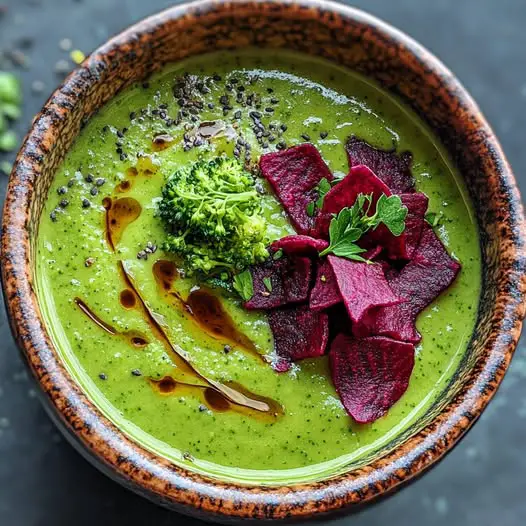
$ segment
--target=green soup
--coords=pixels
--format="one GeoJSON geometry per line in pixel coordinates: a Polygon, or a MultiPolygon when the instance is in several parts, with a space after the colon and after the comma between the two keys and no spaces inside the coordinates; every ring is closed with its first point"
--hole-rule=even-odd
{"type": "MultiPolygon", "coordinates": [[[[145,447],[191,469],[225,479],[273,484],[318,479],[342,472],[391,441],[424,414],[443,392],[465,351],[474,326],[480,289],[480,257],[477,230],[465,187],[440,146],[411,112],[368,80],[326,62],[295,54],[249,50],[241,53],[221,53],[198,57],[169,67],[147,82],[127,88],[90,120],[67,155],[52,184],[38,234],[37,283],[39,300],[49,331],[68,368],[96,405],[124,432],[145,447]],[[457,281],[418,317],[418,328],[423,336],[408,390],[385,417],[370,425],[356,425],[346,414],[331,382],[326,358],[297,362],[289,373],[277,374],[255,354],[272,353],[272,336],[264,313],[248,312],[241,307],[238,298],[226,291],[214,290],[236,329],[254,343],[256,353],[206,332],[186,312],[167,299],[154,276],[154,263],[171,258],[159,248],[165,235],[155,209],[165,180],[175,169],[201,157],[208,158],[224,152],[233,155],[240,132],[249,143],[252,160],[284,143],[289,146],[308,141],[314,143],[333,172],[347,172],[344,142],[351,133],[379,147],[412,151],[417,189],[429,195],[429,210],[443,215],[437,232],[450,253],[463,264],[457,281]],[[283,408],[283,415],[269,419],[245,412],[216,409],[197,392],[155,383],[178,369],[174,357],[140,309],[128,305],[121,293],[126,287],[118,261],[123,262],[143,300],[170,340],[208,377],[221,382],[233,381],[259,396],[270,397],[283,408]],[[106,200],[126,197],[138,201],[140,215],[114,237],[115,251],[109,246],[106,230],[106,200]],[[178,122],[177,82],[187,82],[199,91],[199,106],[186,109],[178,122]],[[270,133],[256,137],[250,112],[257,105],[270,133]],[[198,128],[217,127],[197,142],[191,138],[198,128]],[[252,96],[253,106],[246,106],[246,97],[252,96]],[[153,142],[159,134],[170,135],[153,142]]],[[[279,203],[268,189],[261,198],[271,240],[293,232],[279,203]]],[[[193,278],[179,276],[172,287],[184,299],[197,283],[193,278]]]]}

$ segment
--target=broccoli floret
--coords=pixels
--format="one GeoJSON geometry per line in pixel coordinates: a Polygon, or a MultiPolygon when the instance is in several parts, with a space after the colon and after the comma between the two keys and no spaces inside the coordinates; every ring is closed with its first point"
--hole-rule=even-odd
{"type": "Polygon", "coordinates": [[[238,160],[221,156],[208,161],[201,160],[189,166],[180,168],[168,178],[162,192],[162,199],[159,205],[159,214],[163,221],[167,232],[167,238],[163,245],[163,249],[183,257],[188,271],[200,271],[206,274],[214,274],[224,271],[236,273],[250,265],[264,260],[268,257],[265,221],[261,214],[260,199],[256,190],[254,177],[243,166],[238,160]]]}

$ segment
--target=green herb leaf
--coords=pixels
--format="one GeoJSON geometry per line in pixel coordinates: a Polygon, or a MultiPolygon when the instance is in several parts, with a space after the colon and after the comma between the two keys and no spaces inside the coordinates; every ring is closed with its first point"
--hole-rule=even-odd
{"type": "Polygon", "coordinates": [[[313,201],[311,202],[309,202],[306,207],[306,212],[309,217],[313,217],[315,213],[316,205],[317,204],[313,201]]]}
{"type": "Polygon", "coordinates": [[[428,224],[434,228],[439,224],[442,217],[442,213],[438,214],[434,212],[430,212],[425,215],[425,219],[428,224]]]}
{"type": "Polygon", "coordinates": [[[396,236],[401,235],[405,229],[405,219],[407,215],[407,208],[403,205],[399,196],[387,196],[383,193],[376,203],[376,212],[369,216],[373,202],[373,194],[359,194],[351,207],[342,209],[331,221],[329,228],[330,245],[319,254],[323,256],[331,253],[338,256],[358,261],[366,261],[360,254],[366,251],[357,245],[357,241],[368,231],[383,223],[396,236]]]}
{"type": "Polygon", "coordinates": [[[263,280],[264,285],[268,292],[272,292],[272,285],[271,278],[269,277],[264,277],[263,280]]]}
{"type": "Polygon", "coordinates": [[[249,270],[246,270],[234,276],[233,281],[233,287],[238,293],[245,302],[249,300],[254,296],[253,281],[252,276],[249,270]]]}
{"type": "Polygon", "coordinates": [[[316,206],[319,210],[320,209],[322,208],[324,199],[326,194],[330,191],[331,187],[331,183],[325,178],[322,178],[318,184],[317,187],[318,198],[316,201],[316,206]]]}
{"type": "Polygon", "coordinates": [[[403,204],[399,196],[393,195],[388,197],[383,193],[378,200],[376,206],[376,217],[377,225],[383,223],[391,232],[394,236],[399,236],[405,231],[405,220],[408,210],[403,204]]]}
{"type": "Polygon", "coordinates": [[[273,255],[273,260],[279,260],[283,255],[283,251],[280,247],[273,255]]]}

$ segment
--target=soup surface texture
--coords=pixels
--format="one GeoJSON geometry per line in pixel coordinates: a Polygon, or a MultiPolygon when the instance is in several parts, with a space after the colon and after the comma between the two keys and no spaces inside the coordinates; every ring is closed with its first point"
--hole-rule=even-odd
{"type": "MultiPolygon", "coordinates": [[[[480,259],[477,230],[465,187],[439,145],[411,112],[366,79],[326,62],[293,53],[249,50],[200,56],[168,67],[146,82],[134,85],[119,94],[87,123],[56,174],[41,221],[37,243],[37,283],[39,299],[49,331],[70,372],[93,401],[121,430],[144,446],[188,468],[224,479],[272,484],[314,480],[340,473],[390,442],[423,415],[443,392],[464,354],[474,326],[480,289],[480,259]],[[349,169],[343,143],[352,134],[378,147],[412,151],[416,188],[429,196],[429,209],[441,219],[435,229],[450,254],[463,265],[456,282],[419,316],[417,326],[422,335],[409,388],[386,416],[367,426],[354,423],[345,412],[331,382],[326,358],[299,361],[289,372],[278,374],[257,356],[270,354],[274,344],[265,313],[244,310],[236,294],[217,288],[207,288],[220,303],[200,305],[219,316],[215,333],[190,316],[183,303],[199,284],[179,271],[160,247],[166,234],[156,212],[165,178],[182,165],[221,154],[247,156],[256,162],[261,154],[304,142],[314,143],[333,172],[343,174],[349,169]],[[184,387],[168,379],[180,365],[158,328],[207,377],[222,382],[233,381],[258,396],[271,398],[284,413],[270,418],[216,404],[204,389],[184,387]],[[176,96],[181,86],[196,93],[197,106],[176,96]],[[253,111],[257,111],[265,133],[255,131],[253,111]]],[[[261,179],[263,208],[269,239],[277,239],[294,231],[269,187],[261,179]]]]}

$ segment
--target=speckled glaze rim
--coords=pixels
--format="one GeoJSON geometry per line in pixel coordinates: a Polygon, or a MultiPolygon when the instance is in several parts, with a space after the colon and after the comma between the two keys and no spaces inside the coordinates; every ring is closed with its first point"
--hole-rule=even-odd
{"type": "Polygon", "coordinates": [[[525,267],[524,219],[520,196],[510,168],[497,140],[474,102],[455,78],[437,59],[410,38],[375,18],[355,9],[335,3],[312,0],[292,1],[220,2],[204,1],[180,5],[140,22],[111,40],[92,54],[80,68],[73,72],[51,97],[37,117],[19,153],[9,182],[2,226],[2,270],[3,290],[13,332],[24,357],[40,386],[49,411],[85,456],[124,485],[159,503],[182,512],[213,520],[252,519],[300,519],[331,512],[352,510],[400,487],[428,469],[448,452],[468,430],[492,398],[506,371],[519,338],[524,315],[525,267]],[[488,189],[498,228],[497,240],[492,248],[496,271],[492,278],[497,285],[493,305],[487,317],[478,321],[485,324],[484,350],[470,369],[455,396],[430,423],[397,446],[364,466],[328,480],[314,483],[275,487],[253,486],[222,482],[185,470],[146,450],[122,434],[86,397],[65,369],[44,327],[33,285],[31,257],[31,241],[35,234],[35,227],[30,220],[36,186],[46,156],[54,155],[57,142],[57,123],[77,104],[90,95],[90,86],[98,82],[110,57],[130,44],[139,41],[167,22],[192,17],[196,20],[211,13],[228,13],[232,16],[249,9],[259,13],[270,12],[279,17],[282,11],[301,11],[332,23],[360,23],[371,38],[382,39],[405,56],[408,67],[425,68],[426,78],[435,83],[437,91],[452,99],[475,133],[485,160],[484,184],[488,189]]]}

